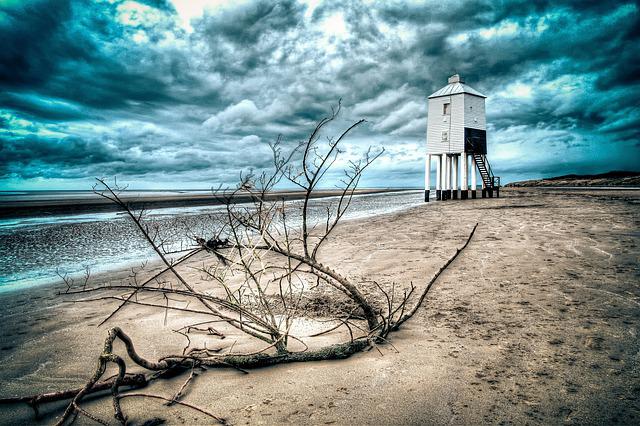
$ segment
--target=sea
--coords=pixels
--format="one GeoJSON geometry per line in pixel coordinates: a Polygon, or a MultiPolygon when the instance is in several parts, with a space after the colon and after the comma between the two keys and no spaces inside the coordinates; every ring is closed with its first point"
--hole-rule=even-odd
{"type": "MultiPolygon", "coordinates": [[[[158,259],[143,235],[130,218],[121,212],[108,212],[65,215],[0,219],[0,292],[13,291],[60,282],[62,276],[78,281],[82,280],[87,270],[93,275],[110,271],[137,267],[158,259]]],[[[164,242],[163,248],[177,257],[182,251],[194,246],[194,237],[208,238],[217,230],[225,210],[224,206],[196,206],[190,207],[162,208],[147,210],[144,221],[164,242]]],[[[402,191],[360,195],[355,195],[342,221],[348,221],[401,211],[419,205],[423,202],[423,190],[402,191]]],[[[87,195],[71,191],[56,191],[20,192],[0,192],[0,202],[19,199],[70,199],[82,197],[87,195]]],[[[337,196],[312,200],[309,212],[309,223],[322,224],[326,219],[327,208],[334,208],[339,200],[337,196]]],[[[288,211],[299,212],[302,205],[300,200],[287,201],[288,211]]],[[[299,216],[293,213],[290,226],[295,227],[300,224],[299,216]]],[[[165,195],[154,190],[153,195],[165,195]]]]}

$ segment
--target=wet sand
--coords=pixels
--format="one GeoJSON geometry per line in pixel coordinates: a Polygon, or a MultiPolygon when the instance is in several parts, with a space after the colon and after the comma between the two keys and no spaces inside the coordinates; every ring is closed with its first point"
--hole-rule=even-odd
{"type": "MultiPolygon", "coordinates": [[[[25,195],[10,196],[5,195],[0,200],[0,218],[13,218],[32,217],[52,215],[67,215],[118,211],[119,209],[112,201],[93,193],[81,195],[69,196],[62,198],[56,195],[48,196],[40,194],[36,197],[25,195]]],[[[118,195],[134,209],[143,209],[180,207],[213,206],[224,204],[230,195],[223,193],[215,193],[211,191],[199,191],[198,193],[174,191],[171,195],[166,194],[158,195],[152,192],[136,191],[124,191],[118,195]]],[[[305,193],[301,191],[277,191],[269,194],[265,199],[272,200],[298,200],[304,198],[305,193]]],[[[363,188],[356,191],[356,195],[372,194],[401,191],[406,189],[380,188],[363,188]]],[[[341,192],[337,190],[319,190],[314,192],[312,199],[336,196],[341,192]]],[[[238,203],[251,202],[253,197],[244,191],[233,195],[234,202],[238,203]]]]}
{"type": "MultiPolygon", "coordinates": [[[[478,424],[482,423],[549,424],[637,424],[640,418],[640,258],[640,191],[620,190],[549,191],[537,189],[502,190],[500,199],[437,202],[396,213],[342,224],[321,255],[323,261],[355,279],[364,278],[405,286],[411,281],[420,288],[463,243],[476,221],[480,224],[470,245],[438,280],[423,308],[393,337],[390,345],[339,361],[284,365],[252,371],[248,376],[231,370],[208,371],[196,378],[183,399],[205,408],[235,424],[478,424]]],[[[80,386],[90,376],[108,327],[96,327],[113,303],[66,303],[51,287],[0,295],[2,326],[0,333],[0,396],[18,395],[80,386]]],[[[184,341],[170,330],[192,320],[170,314],[165,323],[164,313],[129,307],[112,321],[132,336],[140,352],[151,358],[182,351],[184,341]]],[[[163,417],[171,424],[209,423],[205,417],[182,407],[165,407],[157,401],[130,399],[123,402],[124,409],[136,424],[153,417],[163,417]]],[[[14,424],[34,421],[29,408],[0,406],[0,424],[14,424]]],[[[170,397],[181,386],[185,376],[153,384],[145,391],[170,397]]],[[[109,398],[90,401],[84,406],[103,419],[113,420],[109,398]]],[[[204,335],[197,337],[210,348],[230,346],[237,336],[231,333],[223,340],[204,335]]],[[[127,277],[127,270],[96,278],[113,282],[127,277]]],[[[44,409],[50,424],[57,407],[52,404],[44,409]]],[[[239,340],[234,349],[249,350],[253,343],[239,340]]],[[[318,345],[345,335],[335,333],[317,341],[318,345]]],[[[191,279],[198,280],[198,271],[186,268],[191,279]]]]}

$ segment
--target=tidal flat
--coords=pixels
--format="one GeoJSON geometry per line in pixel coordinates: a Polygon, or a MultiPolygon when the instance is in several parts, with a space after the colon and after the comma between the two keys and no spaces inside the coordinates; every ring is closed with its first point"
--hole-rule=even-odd
{"type": "MultiPolygon", "coordinates": [[[[193,380],[183,400],[204,408],[234,424],[510,424],[638,424],[640,414],[640,190],[552,190],[525,188],[501,190],[501,198],[428,203],[386,214],[343,222],[323,249],[320,259],[356,281],[373,280],[406,288],[412,283],[420,289],[465,241],[476,222],[479,226],[469,245],[436,282],[419,312],[391,337],[390,343],[343,360],[283,365],[253,370],[247,375],[231,369],[209,370],[193,380]]],[[[91,376],[109,326],[119,326],[132,337],[139,352],[152,359],[183,351],[185,338],[171,331],[195,318],[130,305],[103,326],[96,325],[117,306],[117,301],[83,302],[55,294],[65,286],[57,284],[0,294],[2,328],[0,332],[0,397],[23,395],[80,387],[91,376]]],[[[160,400],[132,399],[123,400],[123,408],[136,424],[157,416],[172,424],[209,424],[211,419],[180,406],[165,407],[160,400]]],[[[248,352],[260,347],[229,330],[225,339],[202,334],[196,344],[248,352]]],[[[0,424],[34,423],[33,413],[27,405],[0,406],[0,424]]],[[[89,400],[82,406],[102,419],[114,422],[110,397],[89,400]]],[[[171,397],[181,386],[185,376],[152,383],[145,392],[171,397]]],[[[131,270],[96,274],[94,283],[116,283],[127,279],[131,270]]],[[[41,407],[42,423],[51,423],[65,405],[58,403],[41,407]]],[[[193,282],[203,281],[197,267],[207,260],[195,257],[183,272],[193,282]]],[[[337,330],[322,337],[314,345],[349,338],[345,330],[337,330]]],[[[319,324],[300,324],[301,335],[319,328],[319,324]]],[[[90,423],[87,418],[79,417],[79,424],[90,423]]]]}

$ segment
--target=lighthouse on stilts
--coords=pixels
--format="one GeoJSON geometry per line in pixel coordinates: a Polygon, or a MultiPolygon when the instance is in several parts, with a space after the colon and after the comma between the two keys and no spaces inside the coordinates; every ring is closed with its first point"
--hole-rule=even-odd
{"type": "Polygon", "coordinates": [[[431,182],[431,162],[435,159],[436,173],[436,200],[476,198],[477,183],[476,176],[479,171],[482,189],[481,194],[482,198],[499,196],[500,178],[493,175],[487,156],[485,101],[486,96],[465,84],[461,77],[456,74],[447,79],[449,84],[428,97],[427,150],[425,169],[425,202],[429,201],[431,182]],[[469,180],[469,167],[471,172],[469,180]],[[471,187],[469,196],[469,183],[471,187]]]}

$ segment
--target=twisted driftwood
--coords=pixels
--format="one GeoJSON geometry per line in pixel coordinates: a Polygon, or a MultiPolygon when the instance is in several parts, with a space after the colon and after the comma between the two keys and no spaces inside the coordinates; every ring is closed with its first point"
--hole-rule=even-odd
{"type": "MultiPolygon", "coordinates": [[[[38,414],[38,406],[45,403],[74,398],[56,425],[61,425],[68,421],[79,408],[79,403],[86,395],[111,388],[115,418],[123,424],[127,421],[119,403],[120,399],[130,396],[138,396],[164,399],[170,402],[181,404],[175,399],[169,399],[147,394],[119,394],[120,387],[143,387],[151,380],[142,374],[127,375],[125,364],[121,357],[112,352],[114,342],[117,337],[124,343],[128,356],[138,365],[150,371],[165,371],[178,368],[191,368],[195,365],[210,367],[230,367],[244,370],[276,365],[285,363],[345,359],[372,346],[376,337],[386,338],[381,331],[370,337],[355,339],[349,342],[330,345],[314,351],[278,353],[273,354],[259,353],[247,355],[224,355],[202,358],[177,355],[165,357],[158,361],[151,361],[138,354],[131,339],[118,327],[112,327],[109,331],[95,372],[83,388],[23,397],[4,398],[0,399],[0,404],[27,403],[38,414]],[[109,362],[117,364],[120,372],[115,378],[99,382],[109,362]]],[[[429,281],[414,306],[389,327],[388,332],[399,330],[400,326],[414,315],[423,303],[429,291],[440,276],[469,244],[477,228],[477,223],[472,230],[463,246],[456,250],[455,254],[439,269],[429,281]]],[[[216,416],[200,408],[184,403],[180,403],[201,412],[221,423],[225,423],[224,419],[216,416]]]]}

